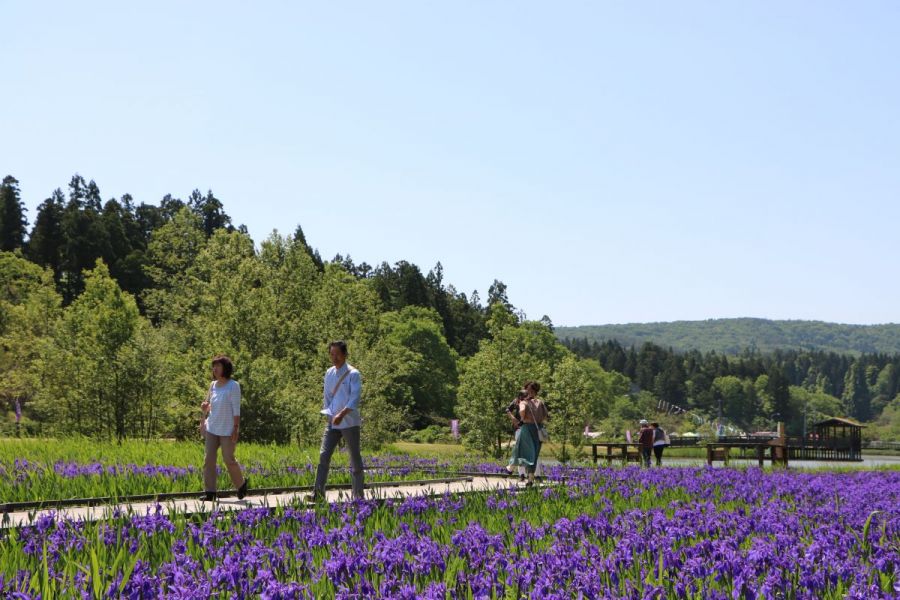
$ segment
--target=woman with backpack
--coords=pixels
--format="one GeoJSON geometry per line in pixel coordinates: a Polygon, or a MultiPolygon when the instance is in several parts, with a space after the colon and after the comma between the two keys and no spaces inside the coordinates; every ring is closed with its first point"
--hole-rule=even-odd
{"type": "Polygon", "coordinates": [[[543,427],[548,415],[546,405],[537,395],[540,390],[539,383],[532,381],[524,385],[525,396],[519,402],[519,412],[522,423],[513,454],[515,463],[525,467],[527,478],[526,487],[534,486],[535,472],[546,431],[543,427]]]}

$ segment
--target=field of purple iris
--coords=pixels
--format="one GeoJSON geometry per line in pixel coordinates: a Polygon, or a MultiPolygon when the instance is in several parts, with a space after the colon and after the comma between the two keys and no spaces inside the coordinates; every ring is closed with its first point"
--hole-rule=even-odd
{"type": "Polygon", "coordinates": [[[27,527],[0,532],[0,595],[4,598],[210,598],[693,598],[900,598],[900,471],[811,472],[692,468],[639,469],[631,468],[550,468],[546,487],[527,490],[516,487],[466,495],[336,504],[311,510],[301,506],[251,509],[239,513],[122,515],[103,523],[80,523],[44,517],[27,527]]]}

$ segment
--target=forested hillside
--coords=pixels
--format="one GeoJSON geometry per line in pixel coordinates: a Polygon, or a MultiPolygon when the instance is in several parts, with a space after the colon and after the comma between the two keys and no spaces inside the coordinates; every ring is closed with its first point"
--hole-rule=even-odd
{"type": "Polygon", "coordinates": [[[832,352],[843,354],[879,353],[900,354],[900,324],[868,325],[850,325],[810,321],[780,321],[750,318],[696,321],[569,327],[559,327],[556,332],[561,339],[585,339],[598,342],[614,339],[624,346],[639,346],[646,341],[683,351],[695,350],[735,355],[749,349],[765,352],[788,349],[832,352]]]}
{"type": "Polygon", "coordinates": [[[594,342],[584,339],[566,340],[566,346],[580,356],[596,359],[604,369],[626,375],[638,389],[652,392],[654,397],[675,407],[678,412],[687,411],[718,416],[720,409],[725,420],[746,431],[770,427],[774,417],[787,423],[790,432],[800,433],[803,429],[804,415],[808,423],[827,416],[841,415],[868,422],[900,410],[900,355],[866,354],[855,356],[818,351],[782,350],[766,353],[747,350],[737,356],[697,351],[680,352],[648,341],[639,347],[626,347],[616,341],[594,342]]]}

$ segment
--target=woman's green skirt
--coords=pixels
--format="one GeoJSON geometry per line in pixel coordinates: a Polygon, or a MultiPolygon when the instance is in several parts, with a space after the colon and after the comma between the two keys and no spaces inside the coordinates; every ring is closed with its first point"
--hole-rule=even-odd
{"type": "Polygon", "coordinates": [[[524,466],[527,473],[534,473],[541,449],[541,444],[538,434],[537,426],[532,423],[524,423],[521,427],[517,437],[512,456],[510,460],[510,465],[517,466],[524,466]]]}

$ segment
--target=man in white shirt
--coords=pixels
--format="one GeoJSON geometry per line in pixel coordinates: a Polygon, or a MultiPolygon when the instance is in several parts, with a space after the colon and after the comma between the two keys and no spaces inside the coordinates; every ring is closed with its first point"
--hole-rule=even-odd
{"type": "Polygon", "coordinates": [[[359,371],[347,363],[347,344],[342,341],[334,341],[328,347],[333,366],[326,371],[323,389],[323,408],[321,412],[329,419],[323,436],[312,499],[317,500],[323,499],[330,466],[331,457],[341,438],[345,440],[350,455],[352,494],[354,499],[362,499],[364,486],[363,465],[360,449],[360,434],[361,420],[359,410],[362,383],[359,371]]]}

